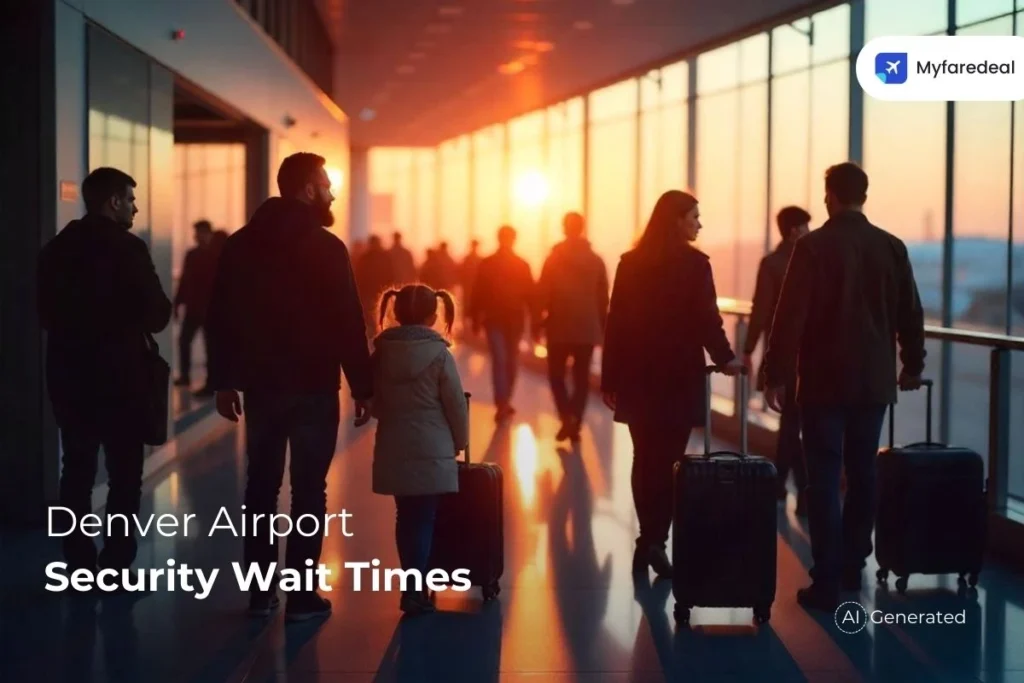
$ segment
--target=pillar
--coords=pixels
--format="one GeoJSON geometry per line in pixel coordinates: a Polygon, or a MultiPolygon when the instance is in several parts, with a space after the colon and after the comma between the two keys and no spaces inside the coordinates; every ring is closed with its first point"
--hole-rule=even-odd
{"type": "Polygon", "coordinates": [[[369,148],[353,146],[350,151],[349,160],[350,164],[349,175],[350,210],[349,233],[349,241],[364,240],[369,237],[372,231],[370,183],[369,178],[369,148]]]}

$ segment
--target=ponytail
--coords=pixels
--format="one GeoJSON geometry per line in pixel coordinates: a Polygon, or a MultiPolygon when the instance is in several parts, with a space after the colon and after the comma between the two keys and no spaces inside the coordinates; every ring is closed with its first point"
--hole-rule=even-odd
{"type": "Polygon", "coordinates": [[[388,304],[392,299],[398,296],[400,290],[391,289],[384,293],[380,301],[379,310],[379,324],[382,329],[383,327],[386,316],[388,304]]]}
{"type": "Polygon", "coordinates": [[[448,291],[442,290],[437,290],[434,295],[443,303],[445,311],[445,328],[446,334],[451,335],[455,317],[455,304],[452,296],[448,291]]]}

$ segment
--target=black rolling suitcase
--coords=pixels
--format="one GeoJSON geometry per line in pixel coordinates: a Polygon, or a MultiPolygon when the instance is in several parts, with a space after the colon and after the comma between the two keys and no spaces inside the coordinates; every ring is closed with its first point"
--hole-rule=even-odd
{"type": "Polygon", "coordinates": [[[706,372],[708,403],[704,436],[704,455],[688,455],[674,465],[674,509],[672,541],[674,612],[677,623],[688,623],[691,607],[752,607],[757,623],[769,621],[776,591],[777,520],[777,470],[768,458],[747,455],[747,381],[741,382],[741,451],[711,451],[711,423],[710,410],[711,374],[718,369],[711,365],[706,372]]]}
{"type": "MultiPolygon", "coordinates": [[[[500,593],[499,581],[504,570],[503,499],[503,472],[501,467],[492,463],[470,463],[470,450],[467,446],[464,460],[458,463],[459,492],[442,496],[436,519],[429,566],[451,573],[459,569],[469,569],[471,585],[481,586],[484,599],[491,600],[500,593]]],[[[471,396],[466,393],[467,404],[471,396]]]]}
{"type": "Polygon", "coordinates": [[[880,568],[877,573],[878,582],[885,583],[891,570],[898,577],[896,587],[901,593],[906,590],[908,578],[911,573],[930,574],[958,573],[961,588],[966,586],[968,576],[971,588],[976,585],[983,563],[987,531],[987,498],[982,455],[967,448],[932,442],[932,381],[924,380],[927,391],[926,441],[899,447],[894,446],[894,408],[889,406],[889,447],[880,449],[877,464],[879,493],[875,534],[875,555],[880,568]]]}

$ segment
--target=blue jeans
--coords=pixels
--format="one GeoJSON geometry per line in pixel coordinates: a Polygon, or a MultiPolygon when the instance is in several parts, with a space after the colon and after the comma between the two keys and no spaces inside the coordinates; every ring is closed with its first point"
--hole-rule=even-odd
{"type": "MultiPolygon", "coordinates": [[[[290,477],[292,496],[290,514],[293,522],[306,513],[322,520],[326,510],[326,478],[335,450],[340,419],[338,393],[310,394],[291,394],[258,391],[244,393],[245,424],[247,447],[247,482],[245,494],[246,515],[270,515],[278,512],[278,498],[284,471],[287,447],[291,446],[290,477]]],[[[260,519],[254,534],[251,516],[243,543],[246,563],[256,562],[265,567],[278,560],[277,539],[268,539],[267,516],[260,519]]],[[[297,533],[288,536],[285,565],[289,568],[306,570],[305,559],[312,559],[314,568],[320,559],[323,539],[322,533],[307,537],[297,533]]]]}
{"type": "Polygon", "coordinates": [[[886,406],[832,407],[802,405],[801,414],[808,481],[807,494],[809,527],[814,565],[811,574],[816,584],[827,590],[837,589],[842,572],[860,572],[872,550],[872,535],[877,500],[876,459],[886,406]],[[841,510],[839,498],[841,468],[845,465],[847,488],[845,502],[841,510]]]}
{"type": "MultiPolygon", "coordinates": [[[[424,580],[427,573],[437,510],[441,497],[437,495],[411,495],[409,496],[395,496],[396,508],[396,543],[402,568],[407,571],[413,569],[419,571],[424,580]]],[[[406,585],[408,594],[418,591],[416,584],[410,580],[406,585]]],[[[425,583],[420,588],[425,590],[425,583]]]]}
{"type": "Polygon", "coordinates": [[[522,335],[521,331],[512,330],[495,325],[487,325],[486,334],[492,362],[492,376],[494,399],[496,406],[505,406],[510,402],[514,389],[518,366],[519,341],[522,335]]]}

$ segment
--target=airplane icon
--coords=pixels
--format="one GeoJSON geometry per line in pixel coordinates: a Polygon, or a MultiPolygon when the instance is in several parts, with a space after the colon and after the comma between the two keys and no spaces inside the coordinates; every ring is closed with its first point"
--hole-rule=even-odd
{"type": "Polygon", "coordinates": [[[883,84],[902,84],[907,82],[909,67],[909,61],[907,53],[878,53],[875,58],[875,75],[883,84]]]}

